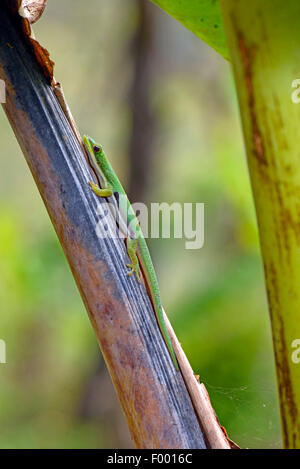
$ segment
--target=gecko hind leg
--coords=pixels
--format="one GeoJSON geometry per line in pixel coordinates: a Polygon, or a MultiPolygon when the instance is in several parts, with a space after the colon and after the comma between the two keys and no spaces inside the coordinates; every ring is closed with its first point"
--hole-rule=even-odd
{"type": "Polygon", "coordinates": [[[136,274],[137,279],[138,283],[141,283],[140,272],[140,268],[138,259],[136,251],[137,251],[138,244],[138,240],[134,238],[127,238],[126,243],[127,248],[127,252],[131,261],[131,264],[127,264],[125,265],[131,269],[128,273],[127,275],[130,276],[134,273],[136,274]]]}

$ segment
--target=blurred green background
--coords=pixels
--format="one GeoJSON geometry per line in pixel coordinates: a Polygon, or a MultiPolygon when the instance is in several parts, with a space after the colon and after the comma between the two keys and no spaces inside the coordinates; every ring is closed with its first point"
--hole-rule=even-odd
{"type": "MultiPolygon", "coordinates": [[[[152,202],[205,202],[205,246],[197,251],[187,251],[183,240],[171,239],[151,240],[150,247],[158,273],[165,308],[193,368],[207,388],[220,421],[226,428],[231,438],[245,448],[272,448],[281,446],[280,428],[270,331],[254,210],[242,140],[236,98],[229,64],[174,20],[149,2],[141,0],[91,0],[87,3],[77,0],[51,0],[34,30],[38,39],[49,51],[56,64],[55,76],[63,85],[66,96],[81,133],[88,133],[101,142],[133,200],[152,202]]],[[[126,424],[106,370],[90,323],[54,231],[19,147],[3,111],[0,115],[0,307],[0,337],[7,343],[7,364],[0,365],[0,448],[128,448],[132,446],[126,424]]]]}

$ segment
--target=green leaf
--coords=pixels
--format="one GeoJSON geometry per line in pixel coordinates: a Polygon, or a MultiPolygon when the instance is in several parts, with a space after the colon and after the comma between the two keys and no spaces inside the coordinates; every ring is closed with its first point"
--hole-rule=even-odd
{"type": "Polygon", "coordinates": [[[229,54],[224,31],[220,5],[219,0],[152,0],[153,2],[175,18],[191,31],[212,47],[225,58],[229,60],[229,54]]]}

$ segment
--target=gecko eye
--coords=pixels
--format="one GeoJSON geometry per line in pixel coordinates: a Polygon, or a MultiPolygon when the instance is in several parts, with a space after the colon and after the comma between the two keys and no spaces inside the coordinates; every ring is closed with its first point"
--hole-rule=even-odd
{"type": "Polygon", "coordinates": [[[100,147],[95,145],[93,148],[95,153],[96,153],[100,152],[101,148],[100,147]]]}

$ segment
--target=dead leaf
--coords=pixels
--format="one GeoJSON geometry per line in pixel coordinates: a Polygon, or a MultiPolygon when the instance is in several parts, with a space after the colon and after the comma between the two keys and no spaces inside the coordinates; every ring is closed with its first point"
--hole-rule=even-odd
{"type": "Polygon", "coordinates": [[[35,23],[41,16],[43,13],[46,6],[46,4],[47,0],[21,0],[21,3],[19,9],[19,13],[22,17],[27,19],[31,25],[32,24],[35,23]]]}
{"type": "Polygon", "coordinates": [[[42,69],[44,74],[49,81],[52,86],[55,80],[53,76],[54,70],[54,63],[51,59],[49,53],[33,36],[30,23],[27,18],[22,18],[22,28],[24,36],[31,46],[38,62],[42,69]]]}

